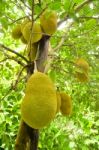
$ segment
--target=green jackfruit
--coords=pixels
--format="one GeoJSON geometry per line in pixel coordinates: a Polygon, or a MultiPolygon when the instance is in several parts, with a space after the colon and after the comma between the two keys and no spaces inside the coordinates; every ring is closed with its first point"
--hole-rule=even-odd
{"type": "Polygon", "coordinates": [[[40,16],[40,22],[43,30],[46,34],[51,35],[57,30],[57,16],[56,12],[48,10],[43,11],[45,12],[40,16]]]}
{"type": "Polygon", "coordinates": [[[16,25],[12,31],[12,36],[14,39],[18,39],[22,36],[21,27],[20,25],[16,25]]]}
{"type": "Polygon", "coordinates": [[[89,70],[89,65],[86,60],[85,60],[82,58],[78,58],[75,62],[76,67],[75,76],[76,77],[78,81],[83,82],[88,82],[89,78],[88,74],[89,70]]]}
{"type": "Polygon", "coordinates": [[[57,100],[55,88],[52,81],[51,80],[48,76],[43,73],[39,72],[35,73],[34,73],[29,79],[26,86],[26,91],[25,96],[22,102],[21,108],[21,112],[22,118],[30,127],[37,129],[39,129],[46,126],[48,124],[54,119],[56,113],[57,105],[57,100]]]}
{"type": "Polygon", "coordinates": [[[35,43],[39,41],[42,37],[42,31],[39,23],[34,23],[33,26],[33,33],[32,30],[32,22],[28,22],[23,29],[23,31],[22,32],[25,39],[25,41],[26,39],[28,43],[29,42],[31,38],[31,43],[35,43]],[[32,35],[31,36],[31,34],[32,34],[32,35]]]}
{"type": "Polygon", "coordinates": [[[78,58],[75,62],[76,66],[80,68],[78,69],[81,69],[84,73],[85,71],[85,73],[89,71],[89,65],[86,60],[85,60],[82,58],[78,58]]]}
{"type": "Polygon", "coordinates": [[[83,82],[88,82],[89,80],[88,74],[86,73],[84,73],[76,72],[75,75],[78,81],[83,82]]]}
{"type": "Polygon", "coordinates": [[[21,31],[22,33],[25,26],[28,22],[29,22],[31,21],[27,18],[25,19],[24,20],[21,24],[21,31]]]}
{"type": "Polygon", "coordinates": [[[67,94],[63,92],[60,92],[61,100],[61,105],[60,109],[61,113],[65,116],[70,115],[72,112],[72,102],[71,97],[67,94]]]}

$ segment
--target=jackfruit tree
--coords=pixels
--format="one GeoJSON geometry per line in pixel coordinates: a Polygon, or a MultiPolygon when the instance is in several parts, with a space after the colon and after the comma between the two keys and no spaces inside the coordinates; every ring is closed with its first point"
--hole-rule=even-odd
{"type": "Polygon", "coordinates": [[[98,92],[99,70],[98,66],[99,64],[98,57],[99,59],[99,14],[98,12],[99,4],[98,0],[55,0],[11,0],[1,0],[0,3],[0,72],[1,76],[0,91],[0,134],[0,149],[3,150],[47,150],[45,149],[59,150],[86,149],[86,150],[91,149],[97,150],[99,146],[99,141],[98,130],[99,124],[98,120],[99,112],[98,92]]]}

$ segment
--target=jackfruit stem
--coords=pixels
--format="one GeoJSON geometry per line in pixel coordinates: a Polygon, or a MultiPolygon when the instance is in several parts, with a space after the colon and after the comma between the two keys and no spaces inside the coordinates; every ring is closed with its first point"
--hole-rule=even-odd
{"type": "Polygon", "coordinates": [[[37,67],[36,61],[34,59],[34,73],[38,72],[37,67]]]}
{"type": "Polygon", "coordinates": [[[39,50],[39,46],[38,44],[37,49],[35,60],[37,60],[39,56],[40,51],[39,50]]]}

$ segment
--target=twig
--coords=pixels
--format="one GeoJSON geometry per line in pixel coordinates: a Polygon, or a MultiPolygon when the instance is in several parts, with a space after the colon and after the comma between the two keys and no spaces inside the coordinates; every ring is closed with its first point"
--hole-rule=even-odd
{"type": "Polygon", "coordinates": [[[32,0],[32,23],[34,20],[34,0],[32,0]]]}
{"type": "Polygon", "coordinates": [[[74,10],[76,11],[74,12],[77,12],[83,8],[83,6],[84,6],[93,1],[95,0],[86,0],[83,2],[77,6],[76,6],[74,10]]]}
{"type": "Polygon", "coordinates": [[[15,61],[19,64],[23,66],[27,65],[25,64],[21,61],[14,57],[8,57],[8,59],[11,59],[15,61]]]}
{"type": "Polygon", "coordinates": [[[4,58],[4,59],[0,61],[0,63],[1,63],[7,60],[9,58],[4,58]]]}
{"type": "Polygon", "coordinates": [[[51,67],[52,68],[55,70],[59,71],[61,74],[64,72],[67,74],[68,73],[69,75],[69,72],[62,68],[60,71],[60,67],[56,65],[52,64],[51,67]]]}
{"type": "Polygon", "coordinates": [[[99,16],[81,16],[76,19],[99,19],[99,16]]]}
{"type": "MultiPolygon", "coordinates": [[[[15,90],[17,85],[19,84],[17,82],[16,86],[14,83],[14,86],[12,82],[11,84],[11,88],[10,86],[9,89],[5,95],[0,99],[0,101],[4,100],[12,91],[13,90],[15,90]]],[[[21,81],[22,81],[22,80],[21,79],[21,81]]]]}
{"type": "Polygon", "coordinates": [[[5,14],[5,16],[6,18],[11,20],[14,21],[14,20],[5,14]]]}
{"type": "Polygon", "coordinates": [[[30,10],[32,9],[27,5],[26,4],[23,0],[19,0],[23,3],[23,5],[29,9],[30,10]]]}
{"type": "MultiPolygon", "coordinates": [[[[77,6],[76,7],[74,10],[76,11],[74,12],[78,12],[80,9],[84,8],[82,7],[84,6],[92,1],[93,0],[86,0],[77,6]]],[[[59,45],[53,50],[55,51],[60,48],[63,43],[64,43],[66,35],[64,35],[64,36],[60,42],[59,45]]],[[[70,28],[73,23],[74,22],[70,23],[69,28],[70,28]]],[[[64,19],[64,21],[65,21],[65,20],[64,19]]],[[[62,22],[63,22],[63,21],[62,20],[62,22]]],[[[66,34],[66,33],[65,32],[65,34],[66,34]]]]}
{"type": "Polygon", "coordinates": [[[15,90],[20,78],[23,71],[27,66],[26,64],[20,71],[18,74],[17,78],[14,84],[12,84],[12,89],[15,90]]]}
{"type": "Polygon", "coordinates": [[[67,63],[71,64],[75,66],[75,63],[72,61],[70,61],[65,58],[63,59],[58,56],[55,57],[55,58],[60,64],[60,62],[67,63]]]}
{"type": "Polygon", "coordinates": [[[11,56],[7,55],[9,54],[4,53],[4,54],[7,58],[5,59],[10,59],[15,61],[19,64],[23,66],[27,65],[25,64],[21,61],[15,57],[11,56]]]}
{"type": "Polygon", "coordinates": [[[24,10],[24,8],[15,1],[16,2],[12,1],[10,2],[12,3],[18,7],[19,8],[25,13],[24,10]]]}
{"type": "Polygon", "coordinates": [[[3,98],[0,99],[0,101],[4,100],[10,93],[12,90],[11,86],[10,88],[7,92],[3,97],[3,98]]]}
{"type": "Polygon", "coordinates": [[[0,62],[1,63],[9,59],[16,61],[17,63],[23,66],[25,65],[23,62],[14,57],[10,57],[10,56],[6,58],[5,58],[2,60],[0,62]]]}
{"type": "MultiPolygon", "coordinates": [[[[64,34],[63,38],[62,38],[57,46],[58,47],[53,48],[50,53],[51,54],[52,54],[60,49],[64,42],[68,39],[67,32],[70,28],[72,26],[73,22],[71,22],[68,29],[64,34]]],[[[45,74],[47,72],[54,58],[55,57],[49,57],[47,62],[48,62],[45,68],[45,74]]]]}
{"type": "Polygon", "coordinates": [[[90,34],[92,30],[93,32],[96,28],[97,26],[96,24],[93,28],[83,33],[78,35],[74,35],[73,37],[76,37],[80,36],[78,37],[83,36],[89,33],[90,34]]]}
{"type": "Polygon", "coordinates": [[[9,25],[10,25],[21,20],[25,18],[28,18],[28,16],[24,16],[20,18],[12,21],[9,25]]]}
{"type": "Polygon", "coordinates": [[[38,15],[34,20],[34,21],[38,19],[42,14],[48,7],[47,5],[38,15]]]}
{"type": "Polygon", "coordinates": [[[13,85],[13,81],[11,85],[11,86],[8,91],[3,97],[1,100],[2,101],[5,97],[9,95],[12,90],[15,90],[17,85],[18,85],[19,81],[20,78],[23,71],[27,66],[27,65],[23,67],[19,73],[17,78],[14,84],[13,85]]]}
{"type": "MultiPolygon", "coordinates": [[[[66,26],[66,30],[64,34],[59,43],[57,46],[58,47],[55,47],[52,51],[58,51],[63,44],[68,38],[68,35],[67,34],[70,29],[70,28],[73,24],[73,22],[70,22],[68,26],[67,28],[66,26]]],[[[53,52],[51,52],[51,53],[52,53],[53,52]]]]}
{"type": "Polygon", "coordinates": [[[11,52],[22,58],[22,59],[28,63],[30,62],[23,56],[17,52],[9,48],[2,44],[0,44],[0,47],[5,49],[6,50],[11,52]]]}
{"type": "MultiPolygon", "coordinates": [[[[82,9],[84,6],[93,1],[95,0],[86,0],[74,8],[74,11],[75,13],[82,9]]],[[[66,15],[62,20],[58,22],[58,26],[59,26],[65,21],[69,18],[69,14],[66,14],[66,15]]]]}

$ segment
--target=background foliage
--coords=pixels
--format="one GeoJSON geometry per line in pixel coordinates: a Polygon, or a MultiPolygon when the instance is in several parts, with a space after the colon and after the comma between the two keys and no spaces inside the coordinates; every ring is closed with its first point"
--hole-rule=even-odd
{"type": "MultiPolygon", "coordinates": [[[[62,114],[57,114],[55,120],[48,126],[40,131],[39,150],[90,150],[98,150],[99,146],[99,81],[99,9],[99,4],[98,0],[90,0],[89,2],[76,12],[75,11],[76,7],[81,4],[84,0],[47,0],[41,1],[35,0],[34,17],[36,18],[43,9],[47,7],[56,11],[60,22],[63,20],[64,26],[61,24],[58,29],[56,33],[52,36],[51,41],[51,45],[53,49],[59,44],[61,39],[65,38],[64,42],[58,50],[53,52],[54,60],[52,64],[49,69],[48,73],[51,78],[60,89],[65,91],[71,95],[73,103],[73,114],[68,119],[60,115],[62,114]],[[75,79],[74,74],[75,69],[72,62],[78,57],[82,57],[87,60],[90,66],[90,79],[88,83],[80,83],[75,79]],[[73,21],[72,25],[69,24],[73,21]],[[67,21],[64,23],[65,19],[67,21]]],[[[0,144],[0,150],[9,150],[13,149],[14,144],[19,125],[20,119],[20,106],[23,95],[24,97],[24,93],[26,78],[26,74],[25,69],[22,73],[21,77],[17,86],[15,89],[11,90],[11,85],[16,81],[18,74],[21,69],[20,64],[13,60],[8,58],[7,55],[9,56],[19,58],[16,55],[3,49],[0,46],[0,74],[1,78],[0,83],[0,144]]],[[[11,34],[12,28],[16,25],[14,24],[20,23],[20,18],[30,14],[29,8],[32,9],[32,0],[0,0],[0,43],[5,45],[10,48],[15,50],[23,55],[25,45],[23,45],[20,41],[16,41],[12,39],[11,34]]]]}

